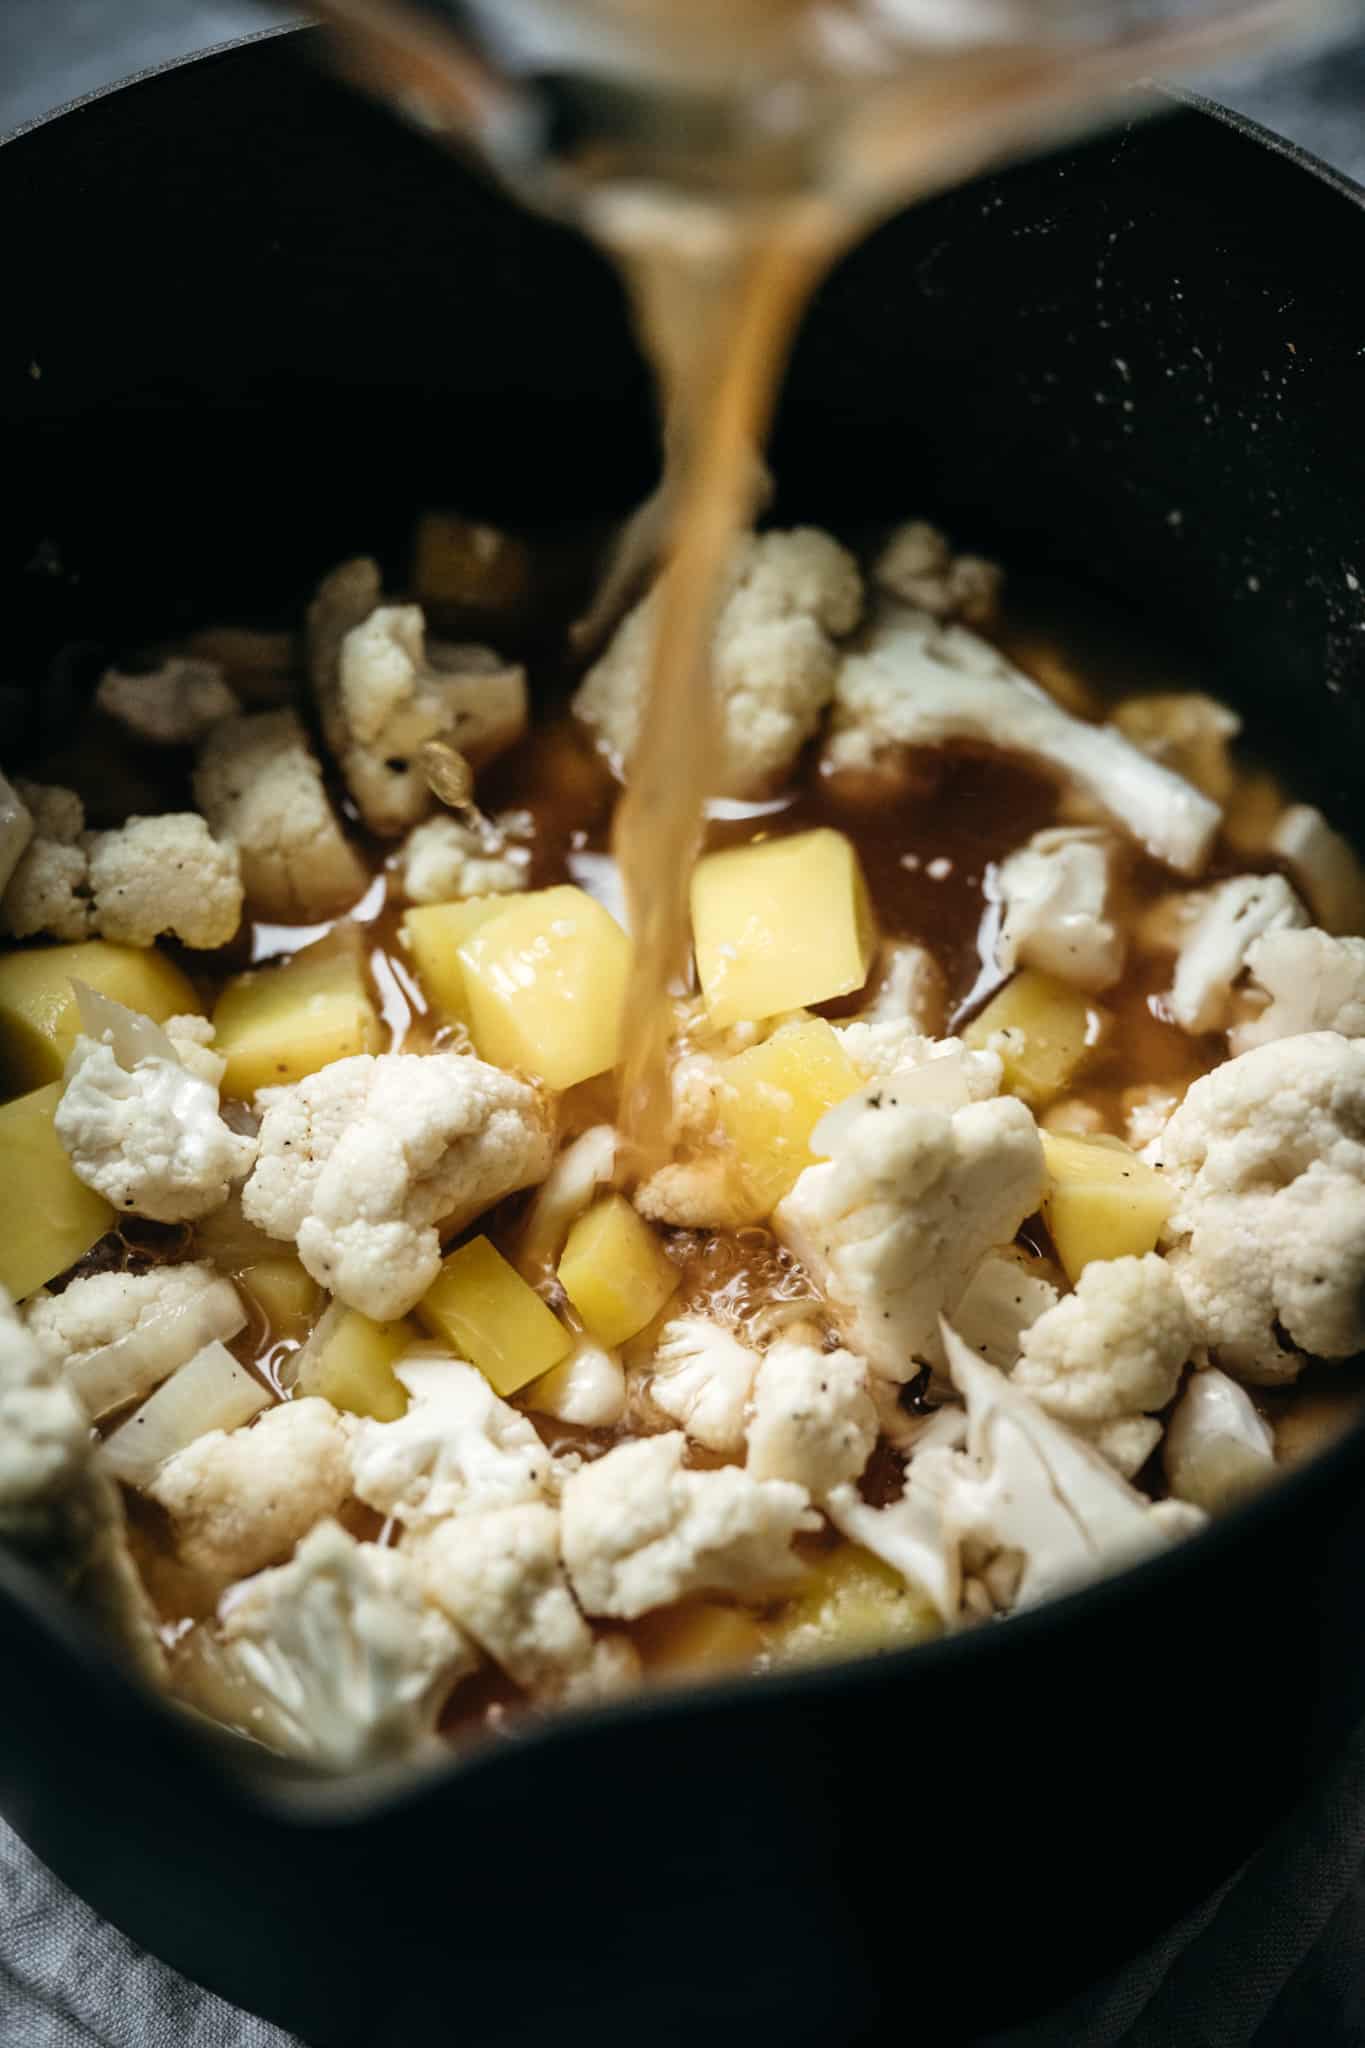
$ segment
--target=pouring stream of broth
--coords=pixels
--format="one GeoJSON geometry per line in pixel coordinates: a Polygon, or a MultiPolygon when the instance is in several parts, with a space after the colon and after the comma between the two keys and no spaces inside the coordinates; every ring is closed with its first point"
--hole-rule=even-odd
{"type": "Polygon", "coordinates": [[[685,988],[690,946],[689,876],[704,830],[716,725],[709,656],[731,548],[753,520],[763,472],[759,457],[792,338],[812,289],[843,248],[876,217],[1046,140],[1092,125],[1141,79],[1198,67],[1322,20],[1332,1],[1276,0],[1169,26],[1148,7],[1135,28],[1118,0],[1105,0],[1109,39],[1080,37],[1068,0],[1034,0],[1037,24],[1061,33],[1021,38],[1015,9],[959,0],[959,40],[945,39],[945,15],[926,0],[919,41],[891,49],[875,32],[898,6],[812,7],[807,0],[734,0],[698,13],[667,0],[609,0],[508,6],[511,22],[558,39],[557,57],[585,36],[625,65],[594,107],[600,127],[556,157],[534,105],[478,46],[484,13],[444,0],[420,9],[398,0],[315,0],[314,11],[341,30],[341,57],[360,80],[435,131],[477,146],[531,202],[575,215],[622,266],[662,396],[666,466],[658,494],[630,524],[587,634],[602,630],[657,551],[664,559],[650,685],[613,840],[635,939],[620,1123],[642,1173],[666,1157],[670,1120],[667,1060],[674,995],[685,988]],[[869,31],[848,72],[797,33],[812,28],[869,31]],[[779,51],[794,55],[789,76],[761,77],[779,51]],[[729,59],[749,86],[716,91],[729,59]],[[684,91],[661,84],[683,66],[684,91]]]}

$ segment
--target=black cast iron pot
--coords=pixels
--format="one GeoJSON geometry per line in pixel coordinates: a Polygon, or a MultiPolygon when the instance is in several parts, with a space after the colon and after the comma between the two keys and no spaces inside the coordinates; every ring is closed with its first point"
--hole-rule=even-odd
{"type": "MultiPolygon", "coordinates": [[[[597,2042],[842,2043],[870,2032],[937,2042],[1037,2010],[1129,1954],[1233,1869],[1323,1766],[1365,1708],[1365,1428],[1250,1509],[1143,1569],[1000,1627],[855,1667],[656,1700],[558,1723],[422,1778],[322,1787],[198,1734],[134,1691],[38,1581],[0,1559],[0,1806],[41,1856],[99,1910],[191,1976],[333,2048],[443,2041],[521,2045],[547,2031],[597,2042]]],[[[303,38],[266,39],[107,95],[13,140],[0,156],[6,287],[0,323],[0,604],[7,685],[37,685],[59,646],[118,646],[178,623],[287,606],[342,552],[373,547],[397,570],[412,511],[429,502],[568,528],[625,508],[646,488],[654,462],[647,389],[611,278],[571,234],[533,219],[314,70],[303,38]]],[[[1107,591],[1202,654],[1279,764],[1347,826],[1362,819],[1365,314],[1359,196],[1256,135],[1188,110],[966,190],[888,224],[845,264],[814,309],[793,370],[775,450],[784,511],[826,518],[936,510],[970,541],[1107,591]]],[[[41,692],[26,698],[29,737],[42,734],[41,692]]]]}

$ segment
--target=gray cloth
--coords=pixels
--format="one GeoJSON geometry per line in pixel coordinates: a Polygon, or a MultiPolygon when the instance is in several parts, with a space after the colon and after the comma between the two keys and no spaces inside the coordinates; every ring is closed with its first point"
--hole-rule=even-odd
{"type": "MultiPolygon", "coordinates": [[[[1338,1767],[1233,1881],[1109,1982],[1087,1992],[1048,2020],[994,2035],[977,2048],[1251,2048],[1354,2048],[1365,2041],[1365,1732],[1363,1728],[1338,1767]]],[[[36,1861],[0,1822],[0,2043],[5,2048],[299,2048],[294,2038],[197,1988],[106,1925],[36,1861]]]]}

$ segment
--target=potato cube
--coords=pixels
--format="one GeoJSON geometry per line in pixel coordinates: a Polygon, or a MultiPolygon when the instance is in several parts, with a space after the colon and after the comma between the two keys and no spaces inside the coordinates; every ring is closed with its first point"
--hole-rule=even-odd
{"type": "Polygon", "coordinates": [[[1067,1087],[1093,1048],[1101,1041],[1109,1016],[1073,986],[1029,969],[1014,976],[961,1034],[970,1049],[997,1051],[1004,1065],[1004,1088],[1035,1107],[1044,1105],[1067,1087]]]}
{"type": "Polygon", "coordinates": [[[79,1030],[79,1016],[71,982],[76,979],[162,1024],[172,1015],[199,1012],[203,1007],[187,977],[155,948],[140,948],[96,940],[12,951],[0,955],[0,1077],[5,1095],[32,1089],[59,1078],[79,1030]]]}
{"type": "Polygon", "coordinates": [[[409,1396],[393,1370],[397,1362],[421,1344],[420,1334],[408,1320],[379,1323],[338,1304],[326,1313],[300,1356],[297,1383],[298,1394],[323,1397],[340,1409],[381,1422],[395,1421],[406,1412],[409,1396]]]}
{"type": "Polygon", "coordinates": [[[719,1121],[737,1151],[746,1188],[753,1198],[755,1217],[767,1216],[814,1158],[808,1142],[816,1125],[828,1110],[857,1091],[864,1079],[828,1022],[812,1017],[782,1026],[770,1039],[720,1063],[721,1086],[717,1099],[719,1121]]]}
{"type": "Polygon", "coordinates": [[[843,1543],[820,1558],[799,1590],[763,1628],[770,1654],[780,1662],[820,1661],[906,1647],[942,1633],[942,1622],[931,1602],[875,1556],[858,1545],[843,1543]]]}
{"type": "Polygon", "coordinates": [[[499,1395],[507,1396],[557,1365],[572,1348],[573,1336],[486,1237],[477,1237],[460,1247],[445,1260],[440,1274],[415,1310],[423,1326],[480,1369],[499,1395]]]}
{"type": "Polygon", "coordinates": [[[613,1067],[618,1060],[631,945],[625,933],[605,909],[578,887],[564,885],[514,898],[501,915],[483,922],[458,945],[472,1036],[479,1054],[494,1064],[521,1071],[561,1091],[613,1067]]]}
{"type": "Polygon", "coordinates": [[[559,1281],[589,1331],[611,1349],[633,1337],[650,1322],[677,1288],[681,1274],[665,1252],[651,1226],[641,1218],[623,1195],[613,1192],[600,1200],[572,1226],[558,1268],[559,1281]]]}
{"type": "Polygon", "coordinates": [[[497,895],[409,909],[400,923],[400,938],[411,956],[416,975],[430,1007],[447,1020],[468,1024],[469,1013],[459,947],[476,930],[509,909],[508,897],[497,895]]]}
{"type": "Polygon", "coordinates": [[[1042,1141],[1049,1180],[1041,1211],[1062,1265],[1073,1285],[1090,1260],[1144,1254],[1155,1249],[1173,1198],[1164,1180],[1117,1138],[1103,1135],[1086,1138],[1043,1133],[1042,1141]]]}
{"type": "Polygon", "coordinates": [[[707,855],[696,864],[691,883],[691,914],[698,973],[711,1022],[718,1028],[742,1021],[754,1021],[850,993],[865,983],[876,947],[876,929],[856,850],[844,835],[827,827],[707,855]]]}
{"type": "Polygon", "coordinates": [[[703,1682],[752,1667],[765,1652],[764,1635],[754,1615],[744,1609],[700,1599],[658,1611],[646,1617],[638,1638],[646,1672],[651,1678],[673,1682],[703,1682]]]}
{"type": "Polygon", "coordinates": [[[341,1058],[380,1050],[384,1033],[367,988],[360,935],[351,927],[343,927],[283,964],[250,970],[233,978],[224,989],[213,1012],[217,1047],[228,1063],[222,1086],[224,1094],[247,1099],[258,1089],[294,1082],[341,1058]]]}
{"type": "Polygon", "coordinates": [[[321,1289],[299,1260],[291,1254],[283,1254],[250,1266],[240,1274],[240,1285],[261,1311],[276,1337],[298,1337],[308,1329],[317,1314],[321,1298],[321,1289]]]}
{"type": "Polygon", "coordinates": [[[0,1106],[0,1155],[5,1167],[0,1189],[0,1281],[15,1299],[22,1299],[73,1265],[112,1226],[116,1214],[109,1204],[77,1178],[53,1125],[63,1084],[55,1082],[0,1106]]]}

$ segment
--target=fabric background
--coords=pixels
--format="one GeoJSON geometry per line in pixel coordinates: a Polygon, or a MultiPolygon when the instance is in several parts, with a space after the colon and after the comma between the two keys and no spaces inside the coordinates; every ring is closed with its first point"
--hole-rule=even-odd
{"type": "MultiPolygon", "coordinates": [[[[1336,1770],[1233,1882],[1107,1984],[1087,1992],[1045,2023],[996,2034],[978,2048],[1303,2048],[1356,2048],[1365,2042],[1365,1734],[1363,1729],[1336,1770]]],[[[0,1821],[0,2048],[298,2048],[294,2038],[204,1992],[130,1943],[59,1883],[0,1821]]],[[[118,77],[284,17],[278,11],[231,0],[0,0],[0,133],[118,77]]],[[[1199,85],[1365,182],[1365,47],[1365,38],[1329,53],[1258,61],[1199,85]]]]}

